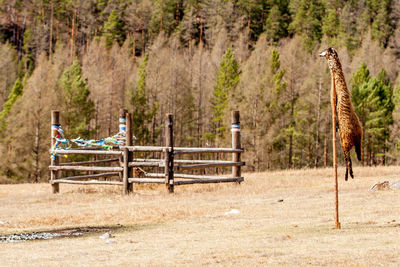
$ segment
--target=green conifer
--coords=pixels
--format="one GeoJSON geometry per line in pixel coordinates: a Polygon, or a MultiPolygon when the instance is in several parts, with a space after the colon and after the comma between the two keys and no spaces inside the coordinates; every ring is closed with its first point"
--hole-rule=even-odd
{"type": "Polygon", "coordinates": [[[59,83],[63,93],[63,102],[65,110],[63,113],[65,121],[65,127],[67,136],[71,138],[75,138],[79,137],[86,138],[90,137],[91,132],[88,126],[94,115],[94,103],[89,97],[90,93],[87,80],[82,77],[82,70],[79,62],[76,58],[72,65],[65,70],[60,78],[59,83]]]}
{"type": "Polygon", "coordinates": [[[158,108],[157,104],[150,107],[148,103],[148,98],[146,94],[146,89],[147,67],[149,57],[148,53],[146,53],[141,64],[138,69],[138,76],[134,90],[131,94],[130,99],[130,103],[133,107],[132,114],[132,127],[133,133],[136,137],[138,142],[141,144],[148,144],[151,138],[151,135],[148,126],[157,112],[158,108]]]}
{"type": "Polygon", "coordinates": [[[112,10],[107,20],[104,25],[103,34],[104,35],[106,39],[106,43],[107,47],[111,47],[112,46],[114,42],[116,42],[120,45],[122,45],[125,39],[123,27],[124,27],[122,20],[119,18],[118,13],[114,10],[112,10]]]}
{"type": "Polygon", "coordinates": [[[227,127],[223,124],[223,119],[226,114],[229,102],[229,96],[232,90],[234,90],[238,83],[240,78],[239,64],[235,58],[232,46],[230,46],[225,53],[222,58],[216,80],[216,84],[214,87],[213,95],[211,99],[212,108],[212,118],[214,125],[214,130],[215,138],[218,137],[222,138],[227,127]]]}

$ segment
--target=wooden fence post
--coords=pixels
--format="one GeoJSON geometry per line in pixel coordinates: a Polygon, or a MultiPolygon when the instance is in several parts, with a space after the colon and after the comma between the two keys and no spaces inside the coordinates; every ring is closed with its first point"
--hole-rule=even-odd
{"type": "MultiPolygon", "coordinates": [[[[56,137],[58,134],[58,127],[60,126],[60,122],[59,117],[60,112],[56,110],[52,110],[51,117],[51,147],[53,148],[56,142],[56,137]]],[[[58,179],[59,173],[59,171],[55,170],[51,170],[51,175],[50,180],[51,178],[52,192],[55,193],[59,193],[59,183],[53,183],[54,180],[58,179]]],[[[59,164],[59,158],[56,156],[51,158],[51,166],[58,166],[59,164]]]]}
{"type": "MultiPolygon", "coordinates": [[[[126,133],[126,114],[127,110],[122,108],[119,111],[119,133],[126,133]]],[[[119,157],[119,166],[122,167],[124,166],[124,154],[122,153],[119,157]]],[[[123,173],[119,173],[120,182],[124,180],[123,173]]],[[[125,190],[124,188],[123,191],[125,190]]]]}
{"type": "Polygon", "coordinates": [[[174,145],[173,132],[173,118],[172,114],[166,114],[165,125],[165,146],[167,147],[165,153],[165,181],[167,188],[170,193],[174,193],[174,153],[173,149],[174,145]]]}
{"type": "MultiPolygon", "coordinates": [[[[126,120],[126,146],[132,146],[132,120],[130,112],[125,114],[126,120]]],[[[127,186],[127,193],[132,192],[133,190],[133,183],[129,183],[128,181],[127,186]]],[[[133,151],[128,151],[128,163],[133,161],[133,151]]],[[[128,165],[128,172],[129,178],[132,178],[133,176],[133,167],[129,167],[128,165]]]]}
{"type": "Polygon", "coordinates": [[[129,166],[128,168],[129,160],[129,153],[128,148],[124,147],[123,150],[123,194],[126,195],[129,193],[129,184],[128,180],[129,176],[129,166]]]}
{"type": "MultiPolygon", "coordinates": [[[[240,139],[241,135],[240,130],[240,115],[239,111],[232,111],[231,121],[232,123],[231,129],[232,135],[232,148],[235,149],[241,149],[241,141],[240,139]]],[[[241,177],[241,167],[239,166],[233,166],[232,169],[232,175],[234,178],[239,177],[241,177]]],[[[233,153],[233,154],[232,158],[234,162],[240,162],[241,154],[240,152],[236,153],[233,153]]]]}

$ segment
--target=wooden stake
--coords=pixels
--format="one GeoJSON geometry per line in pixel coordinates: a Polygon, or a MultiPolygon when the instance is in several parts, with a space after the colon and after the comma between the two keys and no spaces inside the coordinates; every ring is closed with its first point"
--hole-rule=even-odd
{"type": "MultiPolygon", "coordinates": [[[[119,119],[118,123],[119,127],[119,133],[123,133],[124,132],[126,133],[126,117],[127,110],[122,108],[119,111],[119,119]]],[[[119,157],[119,166],[124,166],[124,154],[122,153],[119,157]]],[[[123,173],[120,173],[119,175],[120,181],[122,181],[124,180],[123,173]]],[[[126,189],[124,184],[123,190],[123,194],[124,193],[126,189]]]]}
{"type": "MultiPolygon", "coordinates": [[[[51,114],[51,147],[53,148],[56,142],[56,137],[58,133],[57,127],[60,126],[60,122],[59,117],[60,112],[56,110],[53,110],[51,114]]],[[[52,181],[58,179],[58,174],[60,173],[56,170],[51,170],[51,178],[52,192],[55,193],[59,193],[59,184],[57,183],[52,183],[52,181]]],[[[59,164],[59,159],[56,155],[53,160],[52,158],[51,161],[51,166],[58,166],[59,164]]]]}
{"type": "MultiPolygon", "coordinates": [[[[232,115],[231,120],[232,124],[231,128],[232,136],[232,149],[241,149],[240,134],[240,115],[239,111],[232,111],[232,115]]],[[[232,167],[232,176],[235,177],[241,177],[241,169],[240,165],[236,165],[232,167]]],[[[241,153],[239,152],[237,153],[233,153],[232,156],[232,161],[235,162],[240,162],[241,153]]]]}
{"type": "MultiPolygon", "coordinates": [[[[130,112],[125,114],[126,120],[126,146],[132,146],[132,120],[130,112]]],[[[129,162],[132,162],[133,160],[133,151],[129,151],[128,149],[128,172],[129,178],[132,178],[133,176],[133,168],[129,166],[129,162]]],[[[131,183],[127,183],[127,191],[128,193],[133,191],[133,184],[131,183]]]]}
{"type": "Polygon", "coordinates": [[[166,186],[169,192],[172,193],[174,192],[174,153],[173,149],[174,145],[173,134],[173,118],[172,114],[166,114],[165,125],[165,146],[171,148],[166,150],[165,155],[165,180],[166,186]]]}
{"type": "Polygon", "coordinates": [[[129,181],[128,182],[129,177],[129,169],[128,165],[129,159],[128,161],[129,156],[129,152],[127,148],[125,147],[123,150],[123,194],[126,195],[129,193],[129,185],[128,187],[129,181]]]}
{"type": "Polygon", "coordinates": [[[332,141],[333,149],[333,156],[334,178],[334,182],[335,204],[335,229],[340,229],[341,227],[339,220],[339,210],[338,189],[337,164],[337,159],[336,138],[336,126],[337,122],[336,111],[336,99],[335,78],[335,74],[332,70],[331,77],[332,75],[331,88],[331,95],[332,117],[332,131],[333,137],[332,141]]]}

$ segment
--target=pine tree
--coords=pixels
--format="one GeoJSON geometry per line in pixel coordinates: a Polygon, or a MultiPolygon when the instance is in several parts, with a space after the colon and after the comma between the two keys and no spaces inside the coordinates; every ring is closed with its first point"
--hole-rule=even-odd
{"type": "Polygon", "coordinates": [[[338,36],[341,28],[338,15],[336,9],[328,9],[326,13],[327,13],[323,19],[323,21],[322,30],[325,36],[327,36],[329,44],[335,46],[337,40],[336,39],[338,36]]]}
{"type": "Polygon", "coordinates": [[[21,96],[23,93],[23,84],[20,79],[19,77],[15,82],[12,90],[8,97],[8,99],[5,103],[3,107],[3,109],[0,113],[0,132],[6,128],[7,126],[6,122],[6,118],[14,104],[21,96]]]}
{"type": "Polygon", "coordinates": [[[278,5],[274,5],[270,10],[264,27],[267,39],[274,43],[278,42],[283,37],[287,36],[287,32],[288,24],[280,9],[278,5]]]}
{"type": "Polygon", "coordinates": [[[393,123],[393,111],[395,107],[393,100],[393,89],[384,69],[383,68],[377,77],[370,77],[368,68],[366,66],[364,62],[353,76],[351,81],[352,87],[352,97],[356,112],[359,116],[364,128],[364,146],[367,150],[368,164],[376,163],[376,156],[383,156],[382,162],[385,163],[385,155],[388,148],[387,143],[390,136],[390,127],[393,123]]]}
{"type": "Polygon", "coordinates": [[[367,109],[365,101],[364,101],[367,96],[367,91],[363,90],[362,89],[365,83],[366,84],[371,79],[369,72],[370,73],[365,62],[362,62],[361,66],[359,68],[353,75],[350,81],[350,83],[352,90],[352,100],[354,104],[355,111],[358,115],[363,125],[364,125],[366,120],[367,114],[367,109]]]}
{"type": "Polygon", "coordinates": [[[390,6],[390,3],[385,3],[391,1],[379,1],[380,3],[379,9],[378,9],[376,17],[375,17],[373,22],[371,25],[371,34],[374,39],[378,40],[380,44],[382,47],[386,47],[389,39],[393,31],[393,27],[391,24],[391,20],[389,14],[390,14],[388,6],[390,6]]]}
{"type": "Polygon", "coordinates": [[[111,47],[112,46],[114,42],[116,42],[120,45],[122,45],[125,39],[124,31],[123,27],[124,27],[122,20],[120,19],[116,10],[112,10],[107,20],[104,25],[103,34],[104,35],[106,39],[106,43],[107,47],[111,47]]]}
{"type": "Polygon", "coordinates": [[[391,138],[393,143],[394,151],[397,156],[396,160],[398,161],[399,159],[400,147],[400,98],[400,75],[399,73],[393,92],[393,103],[395,108],[393,112],[393,118],[394,124],[392,130],[392,138],[391,138]]]}
{"type": "Polygon", "coordinates": [[[321,39],[323,35],[322,28],[322,19],[325,13],[325,9],[323,3],[317,0],[301,0],[299,7],[294,11],[295,13],[292,21],[289,28],[292,32],[301,35],[304,43],[308,51],[311,52],[315,44],[317,44],[321,39]]]}
{"type": "Polygon", "coordinates": [[[138,142],[143,145],[148,143],[152,137],[149,129],[149,125],[156,114],[158,109],[157,102],[153,106],[149,106],[149,101],[146,93],[147,85],[146,87],[147,69],[149,55],[146,53],[141,64],[139,65],[137,78],[136,85],[133,92],[131,92],[130,101],[132,108],[132,129],[133,133],[136,137],[138,142]]]}
{"type": "Polygon", "coordinates": [[[265,14],[267,10],[268,6],[267,5],[267,1],[253,0],[237,0],[239,1],[234,1],[238,11],[240,15],[244,15],[247,21],[246,26],[250,34],[250,38],[253,40],[257,40],[258,36],[262,33],[263,29],[263,24],[265,21],[265,14]]]}
{"type": "Polygon", "coordinates": [[[72,65],[64,71],[59,81],[59,85],[63,93],[63,102],[65,111],[62,113],[65,120],[65,126],[67,137],[74,138],[80,137],[85,138],[90,138],[91,132],[88,126],[94,115],[94,103],[89,97],[90,93],[87,80],[82,77],[82,70],[79,62],[76,58],[72,65]]]}
{"type": "Polygon", "coordinates": [[[217,74],[216,83],[214,87],[213,95],[211,99],[212,120],[214,125],[214,140],[217,138],[223,139],[225,132],[227,128],[223,121],[225,115],[226,115],[229,102],[229,97],[230,93],[234,90],[238,83],[240,78],[239,63],[236,61],[232,46],[230,46],[226,51],[221,60],[219,70],[217,74]]]}
{"type": "Polygon", "coordinates": [[[167,34],[171,34],[176,28],[179,24],[183,17],[183,1],[177,0],[153,0],[153,10],[150,25],[151,32],[155,35],[163,31],[167,33],[167,34]]]}

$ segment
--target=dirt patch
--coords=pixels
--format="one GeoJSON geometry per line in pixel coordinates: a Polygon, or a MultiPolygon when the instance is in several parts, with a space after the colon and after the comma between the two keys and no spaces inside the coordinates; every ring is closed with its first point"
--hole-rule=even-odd
{"type": "Polygon", "coordinates": [[[108,232],[119,228],[122,226],[114,226],[112,227],[86,227],[70,228],[48,231],[24,233],[23,233],[0,236],[0,243],[6,243],[21,242],[37,240],[45,240],[59,238],[74,237],[78,237],[86,235],[91,233],[104,232],[108,232]]]}

